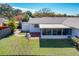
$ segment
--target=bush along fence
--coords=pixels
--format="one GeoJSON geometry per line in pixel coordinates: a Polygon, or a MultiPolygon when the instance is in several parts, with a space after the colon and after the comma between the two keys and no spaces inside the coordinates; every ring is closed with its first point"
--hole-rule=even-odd
{"type": "Polygon", "coordinates": [[[77,49],[79,52],[79,38],[77,37],[76,37],[72,39],[74,45],[77,49]]]}
{"type": "Polygon", "coordinates": [[[0,39],[4,37],[9,35],[10,33],[11,35],[11,29],[9,27],[5,27],[7,28],[0,29],[0,39]]]}

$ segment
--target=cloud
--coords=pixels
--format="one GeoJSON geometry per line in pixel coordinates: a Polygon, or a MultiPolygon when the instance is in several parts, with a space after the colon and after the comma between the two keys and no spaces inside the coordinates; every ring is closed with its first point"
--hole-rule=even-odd
{"type": "Polygon", "coordinates": [[[30,7],[30,9],[26,8],[18,7],[13,6],[13,8],[22,10],[23,12],[27,11],[31,11],[33,14],[36,10],[35,9],[31,9],[30,7]]]}

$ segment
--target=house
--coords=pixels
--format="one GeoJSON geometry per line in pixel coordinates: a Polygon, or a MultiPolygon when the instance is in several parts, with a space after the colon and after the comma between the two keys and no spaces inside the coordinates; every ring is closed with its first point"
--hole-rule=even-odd
{"type": "Polygon", "coordinates": [[[23,22],[24,26],[22,24],[22,29],[23,29],[30,32],[31,34],[31,36],[37,35],[35,36],[40,36],[40,38],[45,39],[66,39],[72,37],[78,36],[79,38],[79,17],[42,17],[40,18],[29,18],[31,19],[27,22],[29,23],[24,23],[23,22]]]}
{"type": "Polygon", "coordinates": [[[11,34],[11,30],[8,26],[3,24],[4,23],[6,19],[4,18],[0,18],[0,39],[11,34]]]}

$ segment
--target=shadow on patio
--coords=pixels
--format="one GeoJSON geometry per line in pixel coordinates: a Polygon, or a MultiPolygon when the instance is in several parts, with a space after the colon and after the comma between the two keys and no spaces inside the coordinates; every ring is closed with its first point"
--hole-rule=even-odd
{"type": "Polygon", "coordinates": [[[72,43],[72,40],[70,39],[40,39],[39,42],[40,47],[43,48],[66,48],[70,47],[73,48],[74,47],[72,43]]]}

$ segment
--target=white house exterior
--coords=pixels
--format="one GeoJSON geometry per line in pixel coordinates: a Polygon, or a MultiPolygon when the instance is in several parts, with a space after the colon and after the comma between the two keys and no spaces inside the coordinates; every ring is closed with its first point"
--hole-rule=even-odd
{"type": "Polygon", "coordinates": [[[30,31],[29,30],[29,26],[28,22],[22,22],[22,29],[20,29],[24,32],[30,31]]]}
{"type": "Polygon", "coordinates": [[[29,24],[30,26],[29,31],[32,32],[40,32],[40,28],[34,26],[37,24],[29,24]]]}
{"type": "MultiPolygon", "coordinates": [[[[28,22],[27,24],[28,24],[28,26],[27,25],[23,26],[24,28],[23,29],[27,31],[27,28],[29,30],[30,33],[40,33],[40,35],[39,35],[41,39],[66,39],[72,37],[78,36],[79,37],[79,18],[78,17],[42,17],[42,18],[31,18],[28,22]],[[25,28],[26,27],[26,28],[25,28]]],[[[33,34],[34,35],[34,34],[33,34]]]]}

